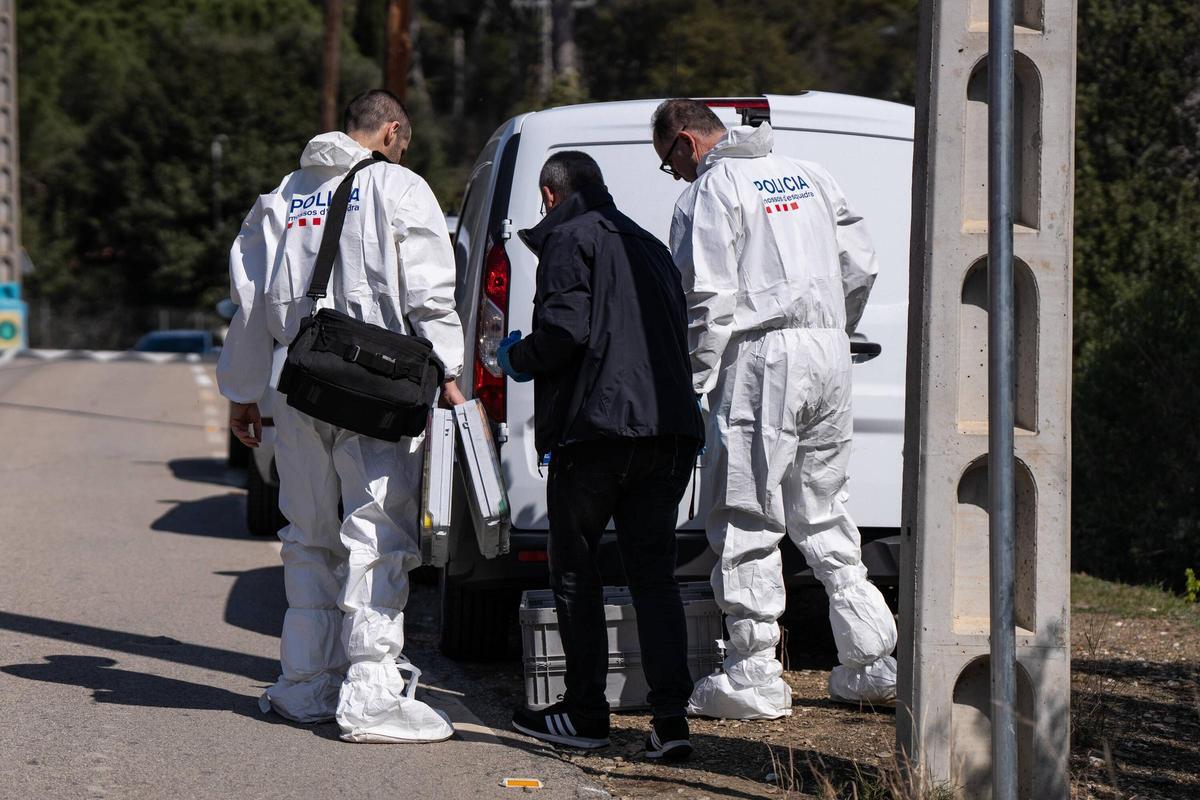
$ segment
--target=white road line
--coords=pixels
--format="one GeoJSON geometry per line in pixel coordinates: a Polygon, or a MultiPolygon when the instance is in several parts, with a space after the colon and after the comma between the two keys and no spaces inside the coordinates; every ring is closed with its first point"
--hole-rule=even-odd
{"type": "MultiPolygon", "coordinates": [[[[198,393],[202,406],[202,410],[205,420],[206,441],[209,445],[216,446],[226,444],[225,424],[220,411],[215,404],[216,396],[212,389],[213,383],[204,366],[200,364],[192,364],[191,370],[195,382],[199,388],[198,393]]],[[[219,458],[225,454],[218,454],[214,453],[214,457],[219,458]]]]}
{"type": "Polygon", "coordinates": [[[79,350],[53,349],[20,349],[3,352],[12,354],[7,356],[0,354],[0,363],[14,359],[30,359],[46,361],[65,360],[87,360],[105,363],[117,361],[162,364],[186,362],[196,364],[203,362],[214,363],[217,359],[216,354],[207,354],[203,356],[193,353],[185,354],[126,351],[79,350]]]}

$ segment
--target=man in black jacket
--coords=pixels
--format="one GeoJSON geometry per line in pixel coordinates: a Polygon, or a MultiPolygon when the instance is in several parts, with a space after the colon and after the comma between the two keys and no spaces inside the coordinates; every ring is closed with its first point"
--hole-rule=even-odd
{"type": "Polygon", "coordinates": [[[523,341],[516,331],[502,342],[497,361],[516,380],[535,379],[535,441],[540,456],[551,455],[547,488],[550,570],[566,664],[566,691],[561,701],[541,711],[519,710],[514,717],[515,728],[544,741],[584,748],[608,745],[609,711],[605,696],[608,649],[601,580],[595,561],[599,540],[610,518],[615,521],[618,544],[635,607],[644,668],[654,717],[646,748],[649,758],[685,758],[691,753],[685,709],[693,685],[687,664],[687,625],[674,573],[676,562],[675,531],[679,504],[688,483],[703,436],[703,426],[692,388],[686,332],[686,306],[679,275],[667,247],[616,209],[596,162],[582,152],[566,151],[549,157],[538,180],[547,213],[539,225],[518,235],[539,256],[534,311],[534,331],[523,341]]]}

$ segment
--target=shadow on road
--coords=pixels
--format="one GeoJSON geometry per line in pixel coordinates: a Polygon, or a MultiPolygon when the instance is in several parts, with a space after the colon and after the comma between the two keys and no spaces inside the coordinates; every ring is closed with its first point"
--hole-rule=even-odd
{"type": "Polygon", "coordinates": [[[236,578],[227,598],[223,620],[230,625],[276,638],[281,635],[284,614],[287,608],[284,585],[283,566],[271,567],[264,567],[242,572],[222,571],[215,574],[236,578]]]}
{"type": "Polygon", "coordinates": [[[152,530],[192,535],[237,539],[252,539],[245,526],[245,496],[240,493],[229,493],[191,501],[161,500],[159,504],[173,504],[171,508],[150,525],[152,530]]]}
{"type": "Polygon", "coordinates": [[[278,674],[278,660],[181,641],[165,636],[150,637],[125,631],[90,626],[0,611],[0,628],[22,634],[43,637],[116,652],[129,653],[241,676],[265,683],[273,683],[278,674]]]}
{"type": "Polygon", "coordinates": [[[17,664],[0,667],[0,671],[24,679],[84,687],[92,690],[95,702],[135,706],[207,710],[228,710],[243,716],[261,717],[256,698],[240,695],[224,689],[151,674],[115,668],[116,660],[106,657],[75,655],[50,655],[44,657],[47,663],[35,664],[17,664]]]}
{"type": "Polygon", "coordinates": [[[225,459],[205,458],[179,458],[167,462],[157,461],[134,461],[138,466],[156,466],[165,465],[177,480],[205,483],[236,488],[246,488],[246,474],[244,469],[230,467],[225,459]]]}
{"type": "Polygon", "coordinates": [[[217,687],[151,674],[116,668],[117,661],[106,657],[73,655],[51,655],[43,657],[47,663],[0,666],[0,672],[28,680],[84,687],[92,690],[92,699],[99,703],[147,707],[200,710],[227,711],[268,724],[278,724],[305,730],[325,739],[338,740],[341,731],[336,724],[304,724],[292,722],[274,714],[265,714],[260,710],[257,697],[242,695],[217,687]]]}

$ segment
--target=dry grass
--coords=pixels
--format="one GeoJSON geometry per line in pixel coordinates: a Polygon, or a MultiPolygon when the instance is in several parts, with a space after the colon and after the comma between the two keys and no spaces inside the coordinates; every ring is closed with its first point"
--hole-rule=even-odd
{"type": "Polygon", "coordinates": [[[930,780],[926,773],[907,762],[894,757],[878,766],[865,766],[854,760],[848,769],[833,770],[820,761],[815,764],[807,758],[803,769],[797,766],[794,747],[786,749],[786,758],[773,748],[769,748],[775,783],[784,799],[815,796],[823,800],[953,800],[955,794],[951,786],[930,780]],[[811,793],[806,793],[805,773],[812,779],[811,793]]]}

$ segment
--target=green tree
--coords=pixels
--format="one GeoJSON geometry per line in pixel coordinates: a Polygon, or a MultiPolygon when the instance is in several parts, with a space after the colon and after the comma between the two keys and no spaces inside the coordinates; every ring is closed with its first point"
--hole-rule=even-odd
{"type": "Polygon", "coordinates": [[[1200,325],[1200,200],[1195,169],[1200,131],[1193,101],[1200,78],[1200,7],[1154,0],[1082,0],[1079,13],[1075,243],[1075,343],[1073,559],[1076,568],[1125,581],[1164,582],[1181,589],[1181,565],[1194,563],[1200,544],[1200,504],[1197,497],[1200,433],[1192,412],[1200,403],[1200,352],[1195,337],[1200,325]]]}
{"type": "MultiPolygon", "coordinates": [[[[249,0],[140,3],[136,8],[114,0],[52,0],[20,6],[21,137],[25,243],[39,269],[29,282],[32,295],[53,300],[84,299],[93,306],[208,306],[223,292],[226,253],[242,215],[258,193],[270,190],[282,174],[294,167],[303,144],[315,132],[321,24],[319,10],[308,0],[288,0],[268,6],[249,0]],[[224,156],[219,187],[215,187],[211,146],[220,137],[224,156]]],[[[373,85],[372,66],[352,49],[343,58],[344,89],[373,85]]]]}

